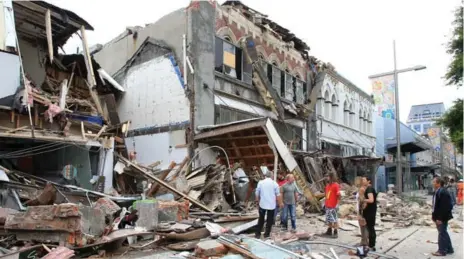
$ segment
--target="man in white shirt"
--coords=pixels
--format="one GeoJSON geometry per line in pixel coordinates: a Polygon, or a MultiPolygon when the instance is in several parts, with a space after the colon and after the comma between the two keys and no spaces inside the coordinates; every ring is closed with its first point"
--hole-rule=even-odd
{"type": "Polygon", "coordinates": [[[261,233],[264,223],[265,215],[266,217],[266,229],[264,234],[264,238],[269,238],[271,230],[273,224],[275,211],[277,202],[278,202],[280,208],[282,208],[283,204],[281,199],[279,187],[277,183],[272,179],[272,172],[268,171],[264,180],[259,181],[255,192],[256,200],[259,205],[259,217],[257,230],[255,235],[256,239],[261,237],[261,233]]]}

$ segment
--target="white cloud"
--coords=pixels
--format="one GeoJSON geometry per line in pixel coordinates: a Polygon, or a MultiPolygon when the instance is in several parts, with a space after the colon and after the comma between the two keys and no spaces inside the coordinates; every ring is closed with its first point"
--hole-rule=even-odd
{"type": "MultiPolygon", "coordinates": [[[[311,49],[311,54],[327,62],[331,62],[339,72],[365,91],[370,92],[369,75],[393,70],[393,59],[392,40],[396,39],[398,68],[420,65],[427,65],[427,70],[402,74],[399,78],[401,119],[405,122],[411,105],[432,102],[444,102],[448,108],[455,98],[463,95],[464,89],[457,90],[453,87],[444,86],[443,78],[450,58],[445,51],[445,44],[451,31],[451,22],[453,18],[453,9],[461,4],[458,0],[439,1],[423,0],[410,0],[406,1],[396,0],[369,1],[353,0],[329,0],[323,1],[303,0],[270,1],[250,0],[243,3],[265,14],[271,19],[285,27],[307,42],[311,49]]],[[[128,26],[142,25],[154,22],[170,12],[189,4],[189,0],[157,1],[140,0],[136,1],[112,1],[104,0],[96,1],[52,0],[51,3],[75,12],[94,26],[95,32],[87,32],[89,44],[105,43],[118,35],[128,26]]],[[[65,49],[73,53],[80,44],[78,37],[69,41],[65,49]]]]}

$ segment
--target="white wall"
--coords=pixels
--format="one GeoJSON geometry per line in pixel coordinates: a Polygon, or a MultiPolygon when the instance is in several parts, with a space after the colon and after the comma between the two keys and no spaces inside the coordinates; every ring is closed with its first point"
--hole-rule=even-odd
{"type": "Polygon", "coordinates": [[[17,55],[4,52],[0,52],[0,67],[2,68],[0,71],[0,77],[2,80],[2,86],[0,89],[0,98],[1,98],[15,94],[16,91],[20,84],[20,63],[19,56],[17,55]]]}
{"type": "Polygon", "coordinates": [[[25,73],[29,75],[36,86],[40,87],[44,81],[46,75],[45,68],[46,54],[45,50],[43,50],[41,46],[19,39],[19,43],[23,66],[24,66],[25,73]]]}
{"type": "Polygon", "coordinates": [[[130,68],[122,84],[126,91],[118,107],[119,116],[121,121],[131,120],[131,129],[138,129],[148,127],[167,125],[175,123],[184,122],[189,120],[189,102],[184,92],[184,89],[175,71],[170,59],[168,57],[162,56],[136,66],[130,68]]]}
{"type": "Polygon", "coordinates": [[[375,136],[373,121],[374,104],[362,96],[354,89],[352,89],[342,83],[332,79],[330,75],[326,75],[321,89],[319,94],[319,98],[317,102],[317,114],[322,116],[327,120],[338,124],[342,124],[352,129],[371,136],[375,136]],[[345,112],[346,109],[351,110],[351,113],[345,112]],[[360,119],[360,110],[361,112],[361,116],[365,119],[360,119]],[[344,118],[348,115],[347,119],[344,118]]]}
{"type": "MultiPolygon", "coordinates": [[[[170,59],[166,56],[162,56],[130,68],[122,84],[126,91],[119,104],[118,111],[121,121],[131,120],[131,126],[130,130],[135,130],[145,128],[153,128],[189,122],[189,102],[185,95],[183,87],[170,59]]],[[[162,160],[160,168],[167,168],[172,160],[179,164],[187,155],[187,148],[175,148],[176,145],[185,145],[185,130],[176,130],[173,131],[155,134],[142,135],[126,138],[125,143],[128,150],[134,150],[138,153],[136,160],[143,165],[147,165],[157,161],[162,160]]]]}
{"type": "Polygon", "coordinates": [[[176,145],[185,145],[185,130],[177,130],[179,131],[174,131],[156,134],[131,137],[125,139],[125,143],[129,150],[135,150],[137,153],[136,160],[139,164],[148,165],[158,161],[162,161],[158,168],[167,169],[172,160],[177,163],[181,163],[188,154],[188,151],[186,147],[179,148],[175,148],[176,145]]]}
{"type": "Polygon", "coordinates": [[[328,73],[324,79],[323,85],[320,92],[316,107],[316,111],[319,119],[317,129],[322,139],[331,140],[336,142],[340,142],[344,144],[348,143],[365,148],[372,148],[375,144],[375,122],[373,117],[374,107],[373,103],[358,93],[359,89],[354,89],[332,78],[328,73]],[[322,132],[321,129],[321,120],[322,122],[322,132]],[[360,118],[360,110],[361,116],[363,119],[360,118]]]}

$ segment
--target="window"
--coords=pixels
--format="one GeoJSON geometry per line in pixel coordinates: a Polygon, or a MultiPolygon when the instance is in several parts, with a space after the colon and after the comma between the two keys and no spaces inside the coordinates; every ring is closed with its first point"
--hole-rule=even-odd
{"type": "Polygon", "coordinates": [[[333,94],[331,100],[332,107],[331,116],[332,116],[331,118],[333,122],[336,122],[337,120],[337,111],[338,105],[336,99],[335,94],[333,94]]]}
{"type": "Polygon", "coordinates": [[[349,113],[350,114],[349,117],[349,126],[353,128],[354,128],[354,123],[355,115],[353,107],[353,104],[350,104],[349,113]]]}
{"type": "Polygon", "coordinates": [[[430,123],[427,123],[422,125],[423,127],[423,131],[421,132],[426,133],[427,133],[428,129],[432,126],[431,125],[430,123]]]}
{"type": "MultiPolygon", "coordinates": [[[[301,80],[298,76],[296,77],[292,76],[288,71],[284,71],[280,70],[275,62],[271,64],[266,64],[262,59],[262,65],[266,72],[268,79],[273,87],[280,97],[284,98],[290,101],[296,102],[300,104],[304,104],[306,100],[306,92],[307,86],[305,82],[301,80]]],[[[320,111],[322,109],[317,109],[320,111]]]]}
{"type": "Polygon", "coordinates": [[[294,99],[295,94],[294,89],[294,77],[290,74],[288,72],[285,72],[285,84],[283,85],[283,89],[282,89],[284,94],[281,96],[284,96],[285,99],[293,101],[294,99]]]}
{"type": "Polygon", "coordinates": [[[279,95],[280,96],[282,96],[282,91],[281,87],[282,83],[282,71],[276,67],[276,63],[271,66],[272,73],[271,82],[272,86],[279,95]]]}
{"type": "Polygon", "coordinates": [[[343,123],[345,126],[349,126],[349,107],[347,101],[345,101],[344,104],[344,108],[343,115],[344,113],[343,123]]]}
{"type": "Polygon", "coordinates": [[[361,132],[363,131],[363,117],[362,110],[359,110],[359,127],[358,127],[361,132]]]}
{"type": "Polygon", "coordinates": [[[418,132],[421,132],[421,125],[419,124],[415,124],[414,126],[413,124],[413,129],[418,132]]]}
{"type": "Polygon", "coordinates": [[[300,104],[304,104],[306,99],[305,97],[306,95],[306,84],[298,78],[298,75],[295,79],[294,77],[295,91],[295,97],[293,100],[298,103],[300,104]]]}
{"type": "Polygon", "coordinates": [[[325,119],[330,119],[331,104],[331,100],[329,96],[329,92],[327,90],[324,95],[325,104],[324,109],[324,115],[325,119]]]}
{"type": "Polygon", "coordinates": [[[248,64],[247,60],[243,59],[242,50],[234,45],[227,41],[227,37],[225,40],[216,37],[215,44],[215,70],[242,81],[246,83],[251,84],[252,80],[252,65],[248,64]]]}

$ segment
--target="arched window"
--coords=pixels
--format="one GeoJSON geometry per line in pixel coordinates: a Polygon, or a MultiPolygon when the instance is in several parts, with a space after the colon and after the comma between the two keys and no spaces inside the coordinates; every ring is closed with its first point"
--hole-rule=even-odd
{"type": "Polygon", "coordinates": [[[368,114],[367,128],[367,132],[365,133],[369,134],[372,134],[372,116],[370,112],[368,114]]]}
{"type": "Polygon", "coordinates": [[[362,133],[363,129],[363,113],[362,109],[359,109],[359,128],[358,126],[359,131],[361,131],[362,133]]]}
{"type": "Polygon", "coordinates": [[[324,107],[324,115],[325,119],[330,119],[331,105],[331,101],[328,90],[327,89],[324,95],[325,104],[324,107]]]}
{"type": "Polygon", "coordinates": [[[337,112],[338,104],[336,99],[335,94],[333,94],[331,100],[332,107],[330,108],[332,108],[331,113],[331,119],[333,122],[337,122],[337,112]]]}
{"type": "Polygon", "coordinates": [[[354,126],[354,120],[355,116],[353,104],[351,102],[349,109],[350,112],[348,113],[350,114],[349,117],[349,125],[352,129],[354,126]]]}
{"type": "Polygon", "coordinates": [[[343,107],[343,123],[345,126],[349,126],[349,116],[350,116],[349,112],[350,112],[348,103],[345,99],[343,107]]]}
{"type": "Polygon", "coordinates": [[[362,132],[367,133],[367,126],[368,122],[367,113],[368,112],[364,111],[363,122],[363,127],[362,132]]]}

